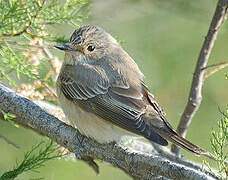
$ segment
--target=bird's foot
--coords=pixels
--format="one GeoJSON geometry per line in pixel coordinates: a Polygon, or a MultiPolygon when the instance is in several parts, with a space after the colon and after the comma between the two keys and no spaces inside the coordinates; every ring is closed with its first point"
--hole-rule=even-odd
{"type": "Polygon", "coordinates": [[[85,162],[94,170],[96,174],[99,174],[99,167],[92,157],[91,158],[88,154],[88,150],[83,144],[85,137],[86,136],[79,135],[78,137],[77,135],[77,139],[79,143],[77,144],[79,144],[75,150],[75,152],[74,153],[76,158],[85,162]]]}

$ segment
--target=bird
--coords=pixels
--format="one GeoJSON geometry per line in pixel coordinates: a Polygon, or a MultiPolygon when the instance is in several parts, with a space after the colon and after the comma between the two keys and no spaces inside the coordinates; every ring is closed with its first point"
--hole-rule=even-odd
{"type": "Polygon", "coordinates": [[[121,143],[124,137],[143,137],[152,142],[163,146],[167,146],[169,141],[197,155],[206,154],[205,150],[183,138],[177,133],[167,120],[164,112],[144,82],[144,76],[136,63],[114,38],[102,28],[95,25],[85,25],[75,30],[67,43],[57,45],[54,47],[65,52],[65,56],[56,84],[56,89],[59,102],[64,112],[74,127],[78,129],[81,134],[93,139],[99,143],[107,143],[112,142],[121,143]]]}

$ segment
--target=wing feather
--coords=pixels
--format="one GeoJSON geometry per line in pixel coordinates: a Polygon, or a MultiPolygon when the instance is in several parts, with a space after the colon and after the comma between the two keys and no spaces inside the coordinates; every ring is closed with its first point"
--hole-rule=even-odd
{"type": "MultiPolygon", "coordinates": [[[[163,145],[167,145],[167,141],[150,128],[148,124],[141,118],[145,112],[147,104],[144,102],[143,95],[139,86],[134,88],[130,86],[127,88],[114,83],[110,84],[109,80],[100,76],[103,74],[96,70],[91,69],[93,76],[93,82],[88,75],[88,79],[80,79],[81,75],[77,76],[76,72],[73,73],[68,71],[71,67],[67,67],[63,72],[65,72],[64,75],[60,73],[60,77],[61,82],[60,86],[65,97],[77,103],[86,111],[92,112],[103,119],[111,122],[116,125],[129,131],[136,134],[141,135],[159,144],[163,145]],[[87,81],[86,83],[83,81],[87,81]]],[[[91,74],[87,66],[87,75],[91,74]]],[[[80,71],[80,68],[77,68],[77,71],[80,71]]]]}

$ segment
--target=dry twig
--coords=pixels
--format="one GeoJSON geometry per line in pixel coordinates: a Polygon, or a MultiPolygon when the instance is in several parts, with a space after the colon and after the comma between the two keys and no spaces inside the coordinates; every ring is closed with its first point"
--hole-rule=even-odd
{"type": "Polygon", "coordinates": [[[223,62],[221,63],[213,64],[206,67],[205,68],[205,69],[211,67],[213,67],[218,66],[216,68],[205,74],[204,79],[206,79],[213,75],[215,73],[223,69],[228,66],[228,62],[223,62]]]}
{"type": "MultiPolygon", "coordinates": [[[[206,37],[199,55],[193,76],[193,78],[187,104],[183,113],[180,120],[179,124],[177,128],[177,132],[183,137],[185,137],[187,132],[187,130],[191,122],[194,115],[198,109],[201,103],[202,99],[202,89],[204,81],[205,68],[207,65],[208,60],[215,41],[218,33],[220,29],[226,18],[228,6],[228,0],[219,0],[208,32],[206,37]]],[[[174,145],[172,145],[172,152],[176,153],[178,156],[180,153],[180,148],[174,145]]]]}

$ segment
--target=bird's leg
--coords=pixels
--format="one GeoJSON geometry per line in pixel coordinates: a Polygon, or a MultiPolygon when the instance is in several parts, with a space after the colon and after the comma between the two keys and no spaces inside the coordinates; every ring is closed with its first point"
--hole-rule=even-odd
{"type": "Polygon", "coordinates": [[[94,170],[96,174],[99,174],[99,167],[97,163],[96,163],[92,157],[88,156],[84,156],[80,159],[83,160],[85,162],[94,170]]]}
{"type": "Polygon", "coordinates": [[[76,148],[74,153],[77,159],[81,160],[88,164],[95,172],[97,174],[99,174],[99,167],[92,157],[91,157],[87,155],[84,154],[88,154],[88,149],[87,151],[86,147],[83,146],[83,141],[85,140],[85,136],[79,135],[78,134],[77,138],[79,146],[76,147],[78,148],[76,148]]]}

